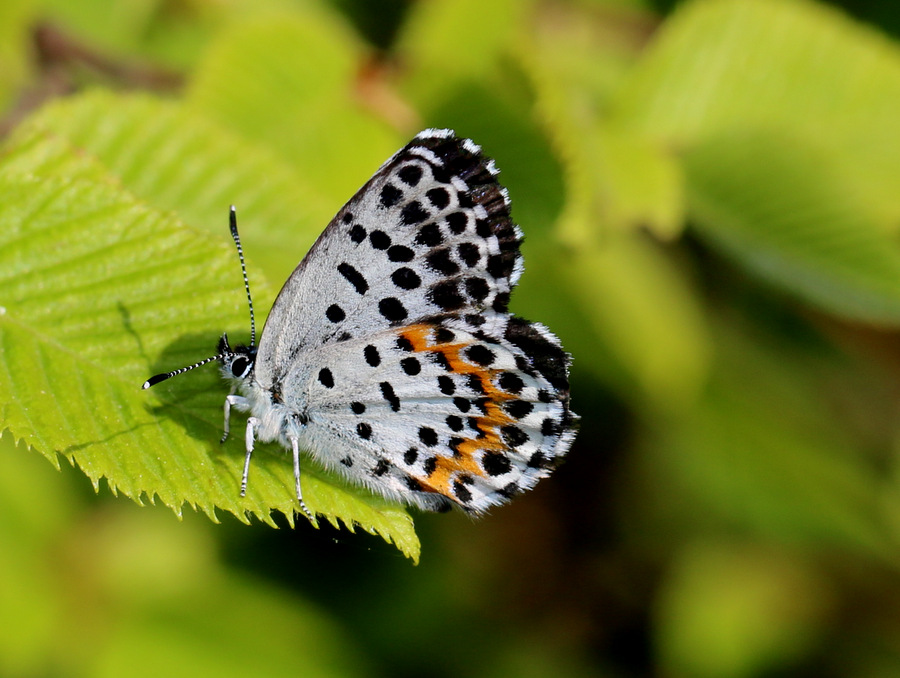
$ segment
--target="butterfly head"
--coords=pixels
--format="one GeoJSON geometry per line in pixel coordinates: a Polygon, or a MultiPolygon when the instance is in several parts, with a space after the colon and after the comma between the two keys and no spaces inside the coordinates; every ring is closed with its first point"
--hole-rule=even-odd
{"type": "Polygon", "coordinates": [[[220,362],[222,374],[226,379],[245,380],[251,375],[254,367],[258,348],[254,345],[238,345],[232,348],[229,344],[227,334],[223,334],[218,345],[216,359],[220,362]]]}

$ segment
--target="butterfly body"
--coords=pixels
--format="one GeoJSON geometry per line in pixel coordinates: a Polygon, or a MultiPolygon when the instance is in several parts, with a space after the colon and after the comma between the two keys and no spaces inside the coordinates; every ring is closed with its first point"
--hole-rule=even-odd
{"type": "Polygon", "coordinates": [[[334,218],[278,293],[257,349],[220,347],[219,359],[239,394],[226,399],[226,432],[230,407],[249,412],[245,480],[254,440],[276,441],[293,451],[298,498],[300,494],[299,452],[305,451],[325,467],[374,492],[430,511],[457,506],[477,514],[534,486],[565,455],[573,440],[576,417],[569,408],[568,359],[555,336],[542,326],[511,315],[507,310],[510,293],[522,273],[521,232],[511,221],[506,190],[496,180],[497,170],[472,141],[459,139],[448,130],[426,130],[386,162],[334,218]]]}

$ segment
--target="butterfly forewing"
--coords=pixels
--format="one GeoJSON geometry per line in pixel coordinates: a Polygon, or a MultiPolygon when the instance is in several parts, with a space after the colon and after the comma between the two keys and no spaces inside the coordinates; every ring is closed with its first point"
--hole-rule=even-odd
{"type": "Polygon", "coordinates": [[[385,163],[377,173],[338,213],[285,284],[272,309],[263,333],[257,363],[257,378],[264,387],[278,383],[300,353],[331,342],[344,341],[442,314],[452,314],[470,322],[473,329],[487,323],[486,312],[505,313],[511,290],[521,272],[520,233],[510,218],[506,191],[497,182],[493,165],[471,141],[461,140],[443,131],[430,131],[420,135],[385,163]]]}

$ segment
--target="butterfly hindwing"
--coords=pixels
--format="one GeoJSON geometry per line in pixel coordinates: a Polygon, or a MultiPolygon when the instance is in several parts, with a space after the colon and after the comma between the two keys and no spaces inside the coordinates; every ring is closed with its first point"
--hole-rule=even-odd
{"type": "Polygon", "coordinates": [[[567,359],[555,338],[540,326],[513,318],[510,326],[530,328],[537,340],[547,342],[543,354],[553,354],[563,372],[538,368],[524,350],[505,337],[486,340],[467,330],[459,320],[427,321],[329,345],[318,351],[316,364],[304,363],[288,374],[285,391],[303,395],[285,405],[304,408],[305,430],[304,443],[319,460],[351,481],[432,511],[454,504],[477,513],[530,488],[556,465],[571,444],[573,416],[568,408],[568,391],[560,391],[554,384],[567,367],[567,359]],[[335,452],[317,455],[318,450],[335,452]]]}

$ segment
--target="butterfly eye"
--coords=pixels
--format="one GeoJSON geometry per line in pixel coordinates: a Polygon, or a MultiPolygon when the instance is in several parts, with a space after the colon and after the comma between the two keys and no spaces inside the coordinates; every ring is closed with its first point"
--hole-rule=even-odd
{"type": "Polygon", "coordinates": [[[249,358],[244,357],[238,357],[231,363],[231,370],[234,376],[239,378],[245,375],[250,364],[249,358]]]}

